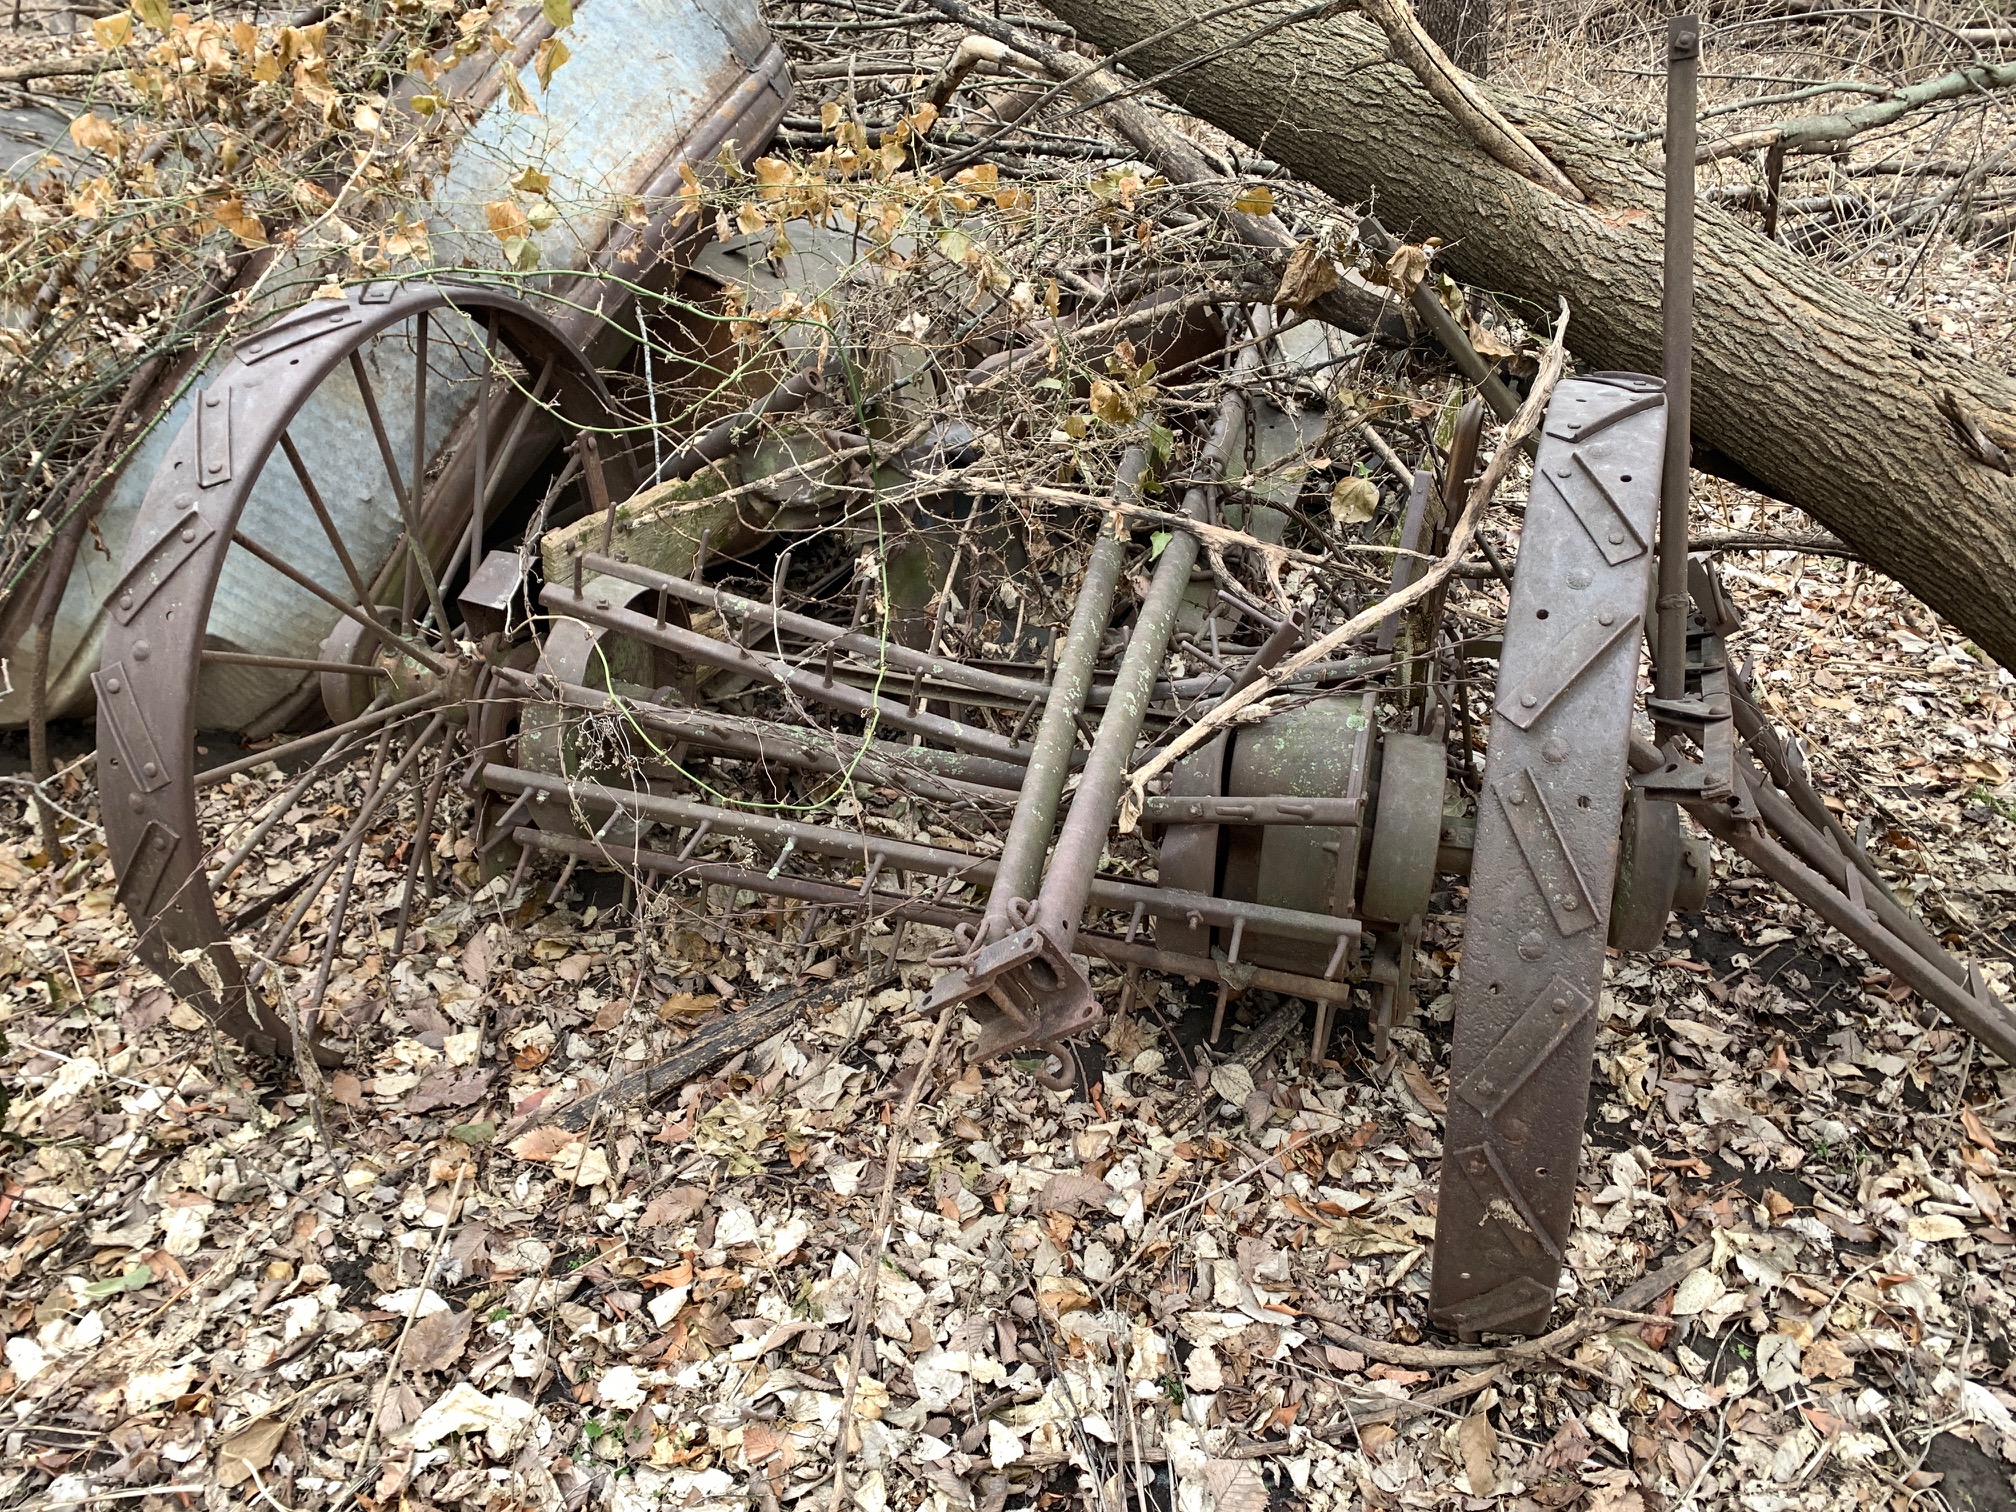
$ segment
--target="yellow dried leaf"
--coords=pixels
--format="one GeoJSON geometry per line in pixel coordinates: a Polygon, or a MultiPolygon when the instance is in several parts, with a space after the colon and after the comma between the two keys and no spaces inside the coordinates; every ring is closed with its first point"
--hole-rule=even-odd
{"type": "Polygon", "coordinates": [[[127,139],[111,122],[93,112],[87,112],[70,123],[69,134],[76,145],[88,151],[93,151],[109,158],[117,157],[124,149],[127,139]]]}
{"type": "Polygon", "coordinates": [[[131,36],[133,28],[133,18],[125,14],[117,14],[94,20],[91,27],[94,39],[101,48],[111,52],[126,45],[131,36]]]}
{"type": "Polygon", "coordinates": [[[1134,391],[1101,379],[1095,379],[1091,385],[1089,407],[1093,415],[1107,425],[1118,427],[1137,419],[1141,412],[1140,400],[1134,391]]]}
{"type": "Polygon", "coordinates": [[[130,11],[143,23],[165,35],[171,30],[172,18],[167,0],[131,0],[130,11]]]}
{"type": "Polygon", "coordinates": [[[751,166],[761,194],[764,199],[774,201],[784,198],[797,177],[796,171],[789,162],[773,157],[766,156],[757,158],[751,166]]]}
{"type": "Polygon", "coordinates": [[[1304,241],[1290,254],[1273,302],[1279,307],[1300,311],[1337,288],[1340,281],[1335,265],[1310,242],[1304,241]]]}
{"type": "Polygon", "coordinates": [[[1379,499],[1378,489],[1370,479],[1362,477],[1347,477],[1334,485],[1330,501],[1330,511],[1333,521],[1342,526],[1362,524],[1372,519],[1376,512],[1379,499]]]}
{"type": "Polygon", "coordinates": [[[97,176],[77,186],[73,192],[71,207],[74,215],[87,220],[99,218],[116,197],[109,179],[103,176],[97,176]]]}
{"type": "Polygon", "coordinates": [[[542,114],[515,69],[507,67],[502,70],[502,79],[510,105],[516,111],[523,114],[542,114]]]}
{"type": "Polygon", "coordinates": [[[358,105],[353,112],[353,122],[357,130],[368,136],[375,136],[380,133],[382,126],[382,119],[378,111],[369,105],[358,105]]]}
{"type": "Polygon", "coordinates": [[[1263,184],[1245,186],[1231,204],[1233,209],[1244,214],[1254,216],[1265,216],[1273,213],[1274,199],[1271,188],[1263,184]]]}
{"type": "Polygon", "coordinates": [[[743,234],[752,236],[761,232],[767,223],[762,210],[752,201],[740,206],[735,217],[736,225],[743,234]]]}
{"type": "Polygon", "coordinates": [[[936,106],[927,101],[918,106],[916,110],[904,119],[904,124],[920,135],[929,131],[939,117],[939,112],[936,106]]]}
{"type": "Polygon", "coordinates": [[[260,246],[266,244],[267,236],[263,223],[248,210],[241,197],[231,196],[211,202],[209,209],[211,220],[247,245],[260,246]]]}
{"type": "Polygon", "coordinates": [[[542,11],[546,20],[557,29],[571,26],[573,19],[573,12],[571,0],[542,0],[542,11]]]}
{"type": "Polygon", "coordinates": [[[503,252],[509,265],[517,271],[530,271],[539,265],[540,257],[537,245],[528,237],[519,236],[507,239],[503,244],[503,252]]]}
{"type": "Polygon", "coordinates": [[[530,195],[544,196],[549,189],[551,182],[550,175],[534,168],[526,167],[510,180],[511,186],[520,192],[530,195]]]}
{"type": "Polygon", "coordinates": [[[702,199],[703,191],[697,173],[690,165],[682,161],[677,167],[681,183],[677,196],[683,209],[696,208],[702,199]]]}
{"type": "Polygon", "coordinates": [[[821,132],[831,133],[844,117],[845,113],[841,104],[836,101],[825,101],[820,108],[821,132]]]}
{"type": "Polygon", "coordinates": [[[499,200],[485,203],[484,209],[487,227],[501,242],[526,235],[531,228],[525,210],[515,202],[499,200]]]}
{"type": "Polygon", "coordinates": [[[540,42],[535,53],[534,68],[542,90],[549,87],[554,74],[571,56],[566,44],[557,37],[548,37],[540,42]]]}
{"type": "Polygon", "coordinates": [[[256,51],[258,42],[258,29],[252,24],[243,20],[233,22],[228,31],[233,46],[241,55],[250,56],[256,51]]]}

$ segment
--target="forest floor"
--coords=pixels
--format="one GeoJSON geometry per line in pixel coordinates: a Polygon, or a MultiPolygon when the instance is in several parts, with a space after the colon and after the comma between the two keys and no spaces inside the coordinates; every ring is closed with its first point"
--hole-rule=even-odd
{"type": "MultiPolygon", "coordinates": [[[[358,1006],[358,1057],[316,1089],[225,1042],[142,966],[101,845],[51,865],[22,806],[0,858],[0,1072],[8,1101],[0,1199],[0,1506],[815,1508],[834,1502],[835,1444],[848,1435],[843,1506],[882,1507],[1499,1507],[1625,1512],[1875,1506],[1985,1512],[2016,1499],[2016,1152],[2016,1077],[1827,928],[1725,856],[1707,910],[1675,922],[1663,950],[1610,962],[1573,1238],[1550,1347],[1460,1346],[1429,1327],[1425,1303],[1464,888],[1438,893],[1417,964],[1421,1014],[1379,1061],[1356,1013],[1318,1061],[1299,1031],[1251,1067],[1230,1058],[1271,1007],[1238,1003],[1225,1046],[1203,1047],[1211,991],[1151,975],[1100,1037],[1077,1088],[1051,1091],[1015,1064],[964,1067],[920,1009],[941,935],[918,926],[803,964],[747,907],[698,891],[640,930],[616,880],[584,872],[548,907],[549,874],[511,907],[441,896],[403,959],[376,933],[345,942],[334,998],[358,1006]],[[594,1096],[738,1016],[800,1001],[761,1042],[647,1100],[594,1096]],[[1608,1302],[1662,1271],[1667,1283],[1620,1314],[1608,1302]],[[880,1275],[857,1342],[855,1303],[865,1265],[880,1275]]],[[[2006,993],[2016,986],[2016,682],[1878,572],[1846,559],[1775,551],[1730,556],[1723,573],[1747,620],[1736,642],[1767,707],[1924,917],[2006,993]]],[[[2007,252],[1939,239],[1841,263],[1985,361],[2016,365],[2007,252]]],[[[1811,530],[1797,512],[1702,479],[1700,527],[1786,536],[1811,530]]],[[[1503,71],[1533,88],[1576,88],[1559,39],[1517,47],[1503,71]]],[[[64,803],[88,826],[97,802],[86,761],[64,777],[64,803]]]]}

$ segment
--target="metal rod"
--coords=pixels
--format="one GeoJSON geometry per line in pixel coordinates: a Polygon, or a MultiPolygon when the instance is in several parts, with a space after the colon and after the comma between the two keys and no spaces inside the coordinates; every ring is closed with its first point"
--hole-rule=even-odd
{"type": "Polygon", "coordinates": [[[387,669],[372,664],[351,664],[313,659],[218,651],[205,649],[200,652],[200,661],[206,664],[250,666],[307,671],[364,677],[389,678],[391,674],[387,669]]]}
{"type": "Polygon", "coordinates": [[[448,624],[445,607],[427,555],[426,543],[420,528],[418,490],[422,480],[416,477],[410,490],[402,478],[379,405],[360,352],[353,349],[348,359],[381,457],[383,466],[406,524],[406,537],[411,561],[427,594],[438,631],[445,634],[448,624]]]}
{"type": "MultiPolygon", "coordinates": [[[[687,862],[660,850],[599,846],[583,838],[525,826],[512,833],[525,850],[541,849],[581,859],[611,861],[664,875],[689,877],[704,884],[729,886],[814,903],[865,909],[883,904],[882,916],[951,928],[978,923],[980,914],[924,899],[909,898],[793,876],[770,877],[766,872],[725,863],[687,862]]],[[[1222,980],[1221,967],[1215,961],[1173,952],[1103,933],[1087,932],[1079,936],[1080,954],[1125,966],[1212,981],[1222,980]]],[[[1240,978],[1253,988],[1320,1002],[1348,1003],[1355,988],[1350,983],[1329,981],[1264,967],[1239,968],[1240,978]]]]}
{"type": "Polygon", "coordinates": [[[684,602],[743,619],[758,619],[774,632],[785,632],[886,663],[895,670],[915,672],[976,691],[1021,701],[1042,693],[1039,686],[1027,680],[971,667],[960,662],[922,652],[861,631],[845,628],[708,585],[596,554],[585,557],[586,570],[648,587],[684,602]]]}
{"type": "Polygon", "coordinates": [[[360,604],[368,604],[372,596],[353,560],[299,452],[288,433],[283,431],[280,437],[280,445],[300,485],[332,546],[360,604]]]}
{"type": "Polygon", "coordinates": [[[1667,59],[1663,324],[1663,369],[1666,405],[1665,447],[1660,496],[1655,690],[1660,698],[1684,697],[1688,588],[1686,571],[1691,440],[1691,399],[1696,121],[1700,46],[1700,18],[1688,14],[1669,21],[1667,59]]]}
{"type": "Polygon", "coordinates": [[[426,710],[441,701],[444,692],[436,688],[407,700],[297,739],[200,772],[193,778],[193,786],[199,789],[221,783],[240,773],[267,762],[282,760],[343,736],[374,728],[392,719],[426,710]]]}
{"type": "MultiPolygon", "coordinates": [[[[1042,875],[1044,857],[1055,830],[1063,787],[1070,770],[1078,719],[1090,690],[1093,668],[1108,624],[1126,553],[1126,539],[1107,529],[1095,541],[1032,748],[1026,779],[1002,848],[997,879],[986,904],[982,944],[1003,936],[1014,929],[1011,909],[1035,892],[1042,875]]],[[[1130,448],[1124,455],[1112,488],[1116,503],[1138,502],[1140,477],[1147,461],[1141,448],[1130,448]]]]}
{"type": "Polygon", "coordinates": [[[817,672],[802,672],[784,662],[675,625],[656,626],[650,616],[614,606],[599,596],[593,599],[549,582],[542,591],[542,601],[548,608],[621,633],[636,640],[670,650],[687,659],[778,685],[804,699],[841,708],[852,714],[944,742],[960,749],[1001,760],[1026,763],[1028,751],[999,736],[932,713],[907,711],[901,702],[881,698],[840,681],[828,686],[817,672]]]}
{"type": "Polygon", "coordinates": [[[438,674],[446,675],[449,666],[440,659],[392,630],[364,605],[351,605],[266,548],[253,541],[241,531],[234,530],[231,537],[234,543],[295,584],[319,598],[345,616],[375,631],[387,642],[438,674]]]}

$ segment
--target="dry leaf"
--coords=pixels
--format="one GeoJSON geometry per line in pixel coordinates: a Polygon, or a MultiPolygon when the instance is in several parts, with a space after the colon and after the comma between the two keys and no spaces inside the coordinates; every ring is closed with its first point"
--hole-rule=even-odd
{"type": "Polygon", "coordinates": [[[1379,500],[1378,488],[1369,478],[1354,476],[1339,480],[1333,487],[1329,507],[1332,520],[1341,527],[1363,524],[1373,519],[1377,511],[1379,500]]]}
{"type": "Polygon", "coordinates": [[[69,135],[79,148],[98,153],[109,158],[116,157],[123,151],[127,140],[124,134],[107,119],[92,111],[73,119],[69,127],[69,135]]]}
{"type": "Polygon", "coordinates": [[[1311,242],[1304,241],[1290,254],[1272,302],[1278,307],[1298,311],[1306,309],[1316,301],[1339,287],[1340,277],[1334,262],[1311,242]]]}
{"type": "Polygon", "coordinates": [[[1490,1497],[1496,1488],[1498,1468],[1498,1443],[1495,1432],[1485,1412],[1478,1412],[1462,1420],[1455,1433],[1470,1487],[1470,1494],[1479,1497],[1490,1497]]]}
{"type": "Polygon", "coordinates": [[[264,1470],[270,1465],[288,1431],[288,1424],[281,1418],[265,1418],[237,1431],[221,1447],[214,1472],[217,1483],[227,1489],[248,1480],[254,1470],[264,1470]]]}
{"type": "Polygon", "coordinates": [[[445,1372],[456,1364],[466,1348],[475,1316],[471,1309],[450,1309],[427,1313],[415,1321],[408,1335],[402,1364],[412,1370],[445,1372]]]}
{"type": "Polygon", "coordinates": [[[1259,217],[1273,214],[1274,197],[1270,187],[1262,183],[1244,186],[1232,202],[1232,208],[1239,213],[1259,217]]]}

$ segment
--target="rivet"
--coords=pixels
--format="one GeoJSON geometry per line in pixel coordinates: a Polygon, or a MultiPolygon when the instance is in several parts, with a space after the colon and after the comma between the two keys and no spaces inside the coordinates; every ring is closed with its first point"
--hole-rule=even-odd
{"type": "Polygon", "coordinates": [[[132,653],[136,661],[146,661],[151,654],[151,646],[145,639],[135,642],[132,653]]]}
{"type": "Polygon", "coordinates": [[[116,676],[107,680],[106,687],[108,692],[115,695],[123,691],[123,681],[116,676]]]}
{"type": "Polygon", "coordinates": [[[145,798],[138,792],[129,794],[128,801],[130,810],[137,814],[145,811],[145,798]]]}
{"type": "Polygon", "coordinates": [[[168,847],[168,841],[167,836],[157,833],[154,838],[153,845],[156,850],[166,850],[168,847]]]}
{"type": "Polygon", "coordinates": [[[1558,996],[1553,1000],[1552,1005],[1557,1011],[1564,1012],[1570,1011],[1571,1001],[1565,996],[1558,996]]]}
{"type": "Polygon", "coordinates": [[[1537,705],[1537,695],[1529,692],[1520,695],[1519,701],[1521,706],[1530,709],[1537,705]]]}
{"type": "Polygon", "coordinates": [[[184,528],[180,533],[181,540],[185,543],[193,543],[196,538],[196,531],[192,528],[184,528]]]}
{"type": "Polygon", "coordinates": [[[131,592],[127,592],[121,594],[120,601],[120,608],[125,609],[131,609],[133,605],[133,598],[131,592]]]}
{"type": "Polygon", "coordinates": [[[1486,1158],[1481,1153],[1472,1155],[1467,1162],[1469,1170],[1475,1173],[1480,1173],[1486,1169],[1487,1163],[1486,1158]]]}
{"type": "Polygon", "coordinates": [[[218,397],[210,394],[205,394],[205,401],[206,407],[213,408],[217,407],[220,401],[218,397]]]}
{"type": "Polygon", "coordinates": [[[222,461],[214,460],[208,465],[207,471],[214,474],[222,472],[224,465],[222,461]]]}
{"type": "Polygon", "coordinates": [[[1599,623],[1603,626],[1610,626],[1614,624],[1616,617],[1614,611],[1606,610],[1599,613],[1599,623]]]}
{"type": "Polygon", "coordinates": [[[1561,763],[1570,753],[1571,747],[1562,737],[1556,735],[1548,737],[1541,749],[1541,753],[1545,759],[1552,763],[1561,763]]]}
{"type": "Polygon", "coordinates": [[[1563,911],[1571,912],[1576,910],[1579,905],[1577,899],[1571,897],[1563,900],[1560,905],[1563,911]]]}
{"type": "Polygon", "coordinates": [[[148,762],[143,765],[142,771],[144,776],[150,779],[159,775],[158,765],[153,762],[148,762]]]}
{"type": "Polygon", "coordinates": [[[1624,534],[1622,530],[1614,528],[1608,532],[1608,539],[1610,544],[1615,545],[1621,545],[1624,540],[1624,534]]]}
{"type": "Polygon", "coordinates": [[[1524,802],[1524,793],[1515,792],[1510,794],[1507,800],[1509,805],[1515,807],[1522,806],[1524,802]]]}
{"type": "Polygon", "coordinates": [[[1517,949],[1520,956],[1530,961],[1540,959],[1545,953],[1546,948],[1544,938],[1536,931],[1530,931],[1520,938],[1517,949]]]}
{"type": "Polygon", "coordinates": [[[1499,1122],[1499,1132],[1509,1143],[1520,1144],[1525,1142],[1528,1136],[1528,1127],[1523,1120],[1516,1118],[1506,1118],[1499,1122]]]}

